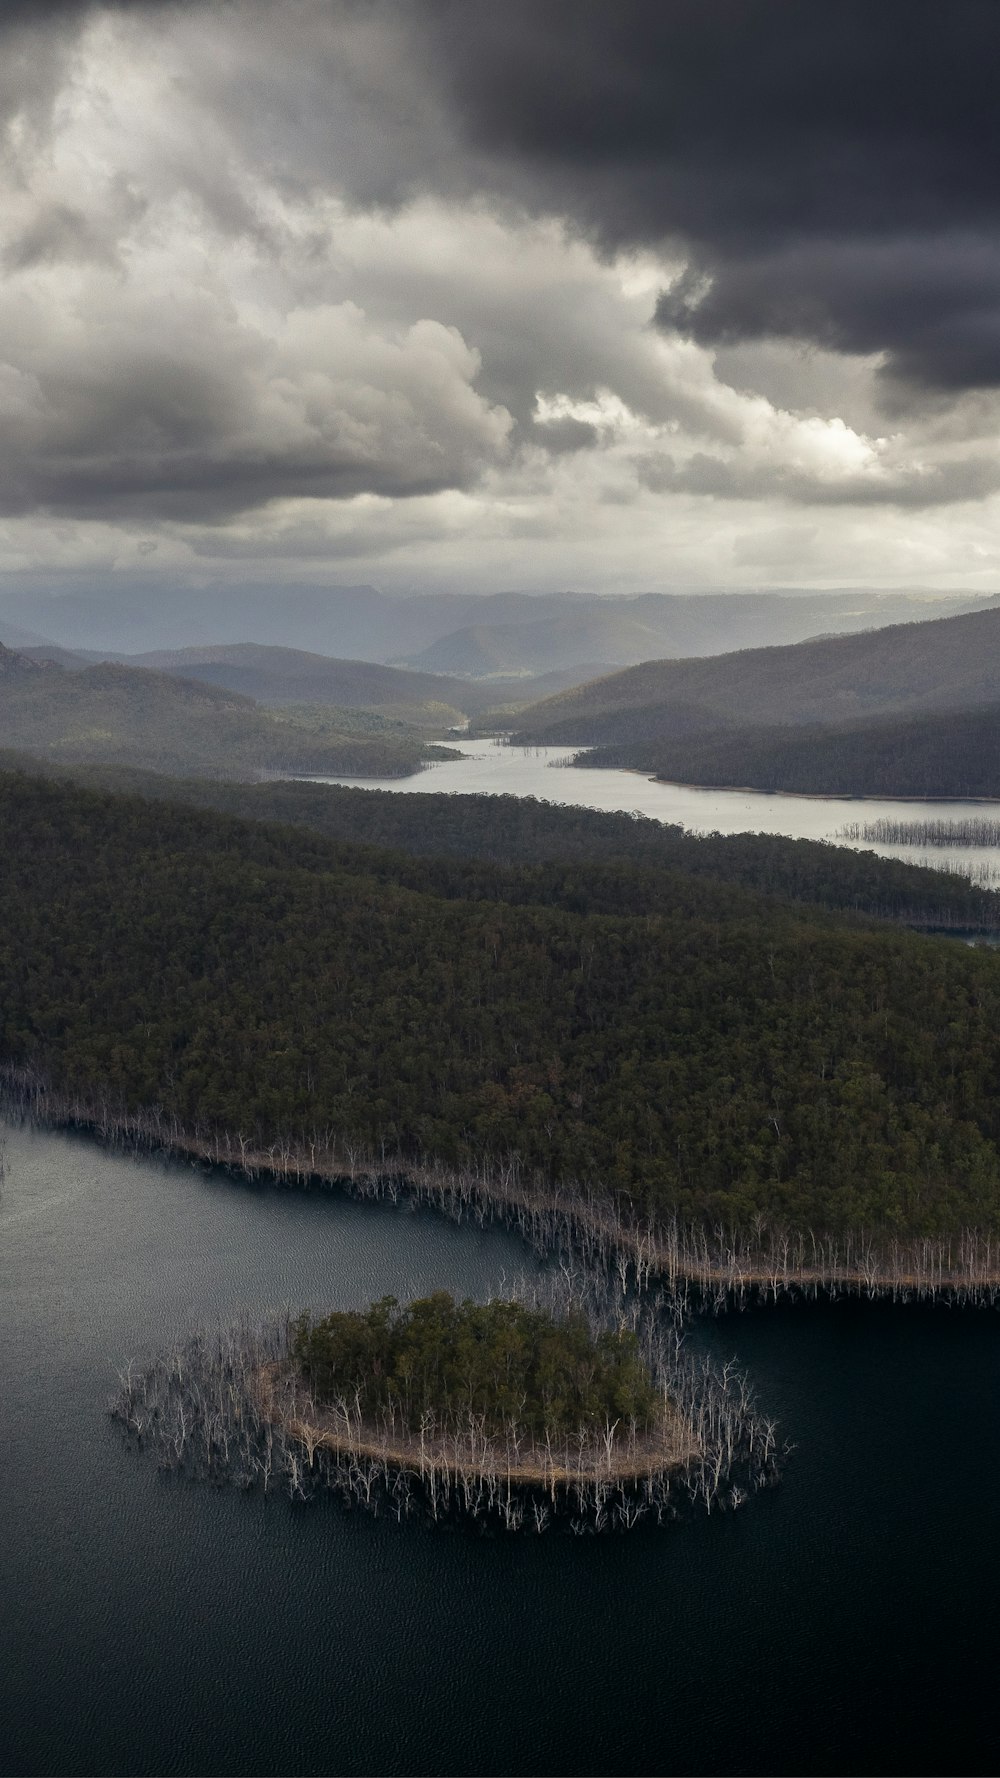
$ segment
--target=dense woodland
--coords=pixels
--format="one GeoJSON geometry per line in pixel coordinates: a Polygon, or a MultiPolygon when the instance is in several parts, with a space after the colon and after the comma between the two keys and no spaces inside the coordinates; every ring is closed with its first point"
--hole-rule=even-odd
{"type": "Polygon", "coordinates": [[[293,829],[9,774],[0,781],[0,1056],[80,1100],[155,1111],[164,1124],[270,1142],[336,1141],[398,1168],[427,1161],[457,1170],[516,1166],[522,1177],[607,1191],[654,1215],[751,1225],[756,1216],[812,1227],[917,1232],[1000,1225],[1000,961],[989,952],[772,901],[721,881],[573,862],[525,869],[380,853],[293,829]]]}
{"type": "Polygon", "coordinates": [[[158,651],[128,658],[125,664],[224,688],[271,706],[315,705],[325,708],[373,711],[437,728],[460,722],[464,715],[484,707],[490,701],[487,689],[460,678],[409,671],[365,660],[341,659],[292,648],[242,643],[158,651]]]}
{"type": "Polygon", "coordinates": [[[577,757],[578,766],[639,768],[664,779],[700,785],[735,785],[801,794],[936,798],[1000,798],[1000,704],[985,709],[817,727],[751,727],[598,747],[577,757]]]}
{"type": "MultiPolygon", "coordinates": [[[[677,874],[799,903],[935,928],[993,932],[1000,924],[1000,897],[952,876],[842,847],[772,835],[694,835],[643,816],[552,805],[531,798],[390,792],[301,781],[250,784],[172,779],[123,768],[81,768],[73,777],[94,786],[265,821],[288,823],[334,840],[411,855],[428,862],[413,874],[414,887],[436,886],[437,893],[502,899],[543,898],[561,882],[577,911],[654,911],[664,891],[660,873],[670,873],[666,891],[672,905],[686,892],[674,880],[677,874]],[[547,873],[545,891],[522,869],[512,879],[510,866],[572,866],[547,873]],[[431,873],[428,861],[438,858],[452,862],[431,873]]],[[[370,854],[367,867],[405,884],[409,867],[399,856],[389,861],[370,854]]],[[[38,762],[0,753],[0,768],[38,773],[38,762]]],[[[749,905],[736,894],[729,903],[735,911],[749,905]]]]}
{"type": "Polygon", "coordinates": [[[632,1330],[609,1328],[594,1335],[583,1313],[569,1313],[560,1319],[516,1300],[456,1301],[444,1290],[404,1306],[387,1296],[363,1311],[335,1312],[316,1320],[304,1316],[296,1325],[290,1349],[319,1404],[340,1399],[355,1403],[363,1420],[374,1421],[394,1409],[399,1425],[415,1433],[429,1414],[446,1432],[478,1418],[490,1435],[518,1426],[535,1439],[559,1439],[602,1431],[610,1422],[650,1426],[661,1403],[640,1355],[638,1338],[632,1330]]]}

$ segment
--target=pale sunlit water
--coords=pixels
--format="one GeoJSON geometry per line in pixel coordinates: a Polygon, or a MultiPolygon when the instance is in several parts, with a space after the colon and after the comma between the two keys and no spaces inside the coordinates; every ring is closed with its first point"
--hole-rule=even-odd
{"type": "Polygon", "coordinates": [[[986,847],[928,848],[844,840],[838,836],[848,823],[883,818],[903,821],[980,819],[998,806],[979,802],[925,802],[885,799],[816,798],[741,790],[712,790],[657,782],[642,774],[608,769],[575,769],[565,764],[580,749],[567,747],[515,748],[490,740],[458,741],[464,759],[437,763],[408,778],[378,780],[326,779],[322,781],[390,790],[402,794],[419,792],[514,795],[607,811],[632,811],[697,832],[741,833],[749,831],[828,841],[939,869],[968,868],[976,881],[996,885],[1000,850],[986,847]]]}

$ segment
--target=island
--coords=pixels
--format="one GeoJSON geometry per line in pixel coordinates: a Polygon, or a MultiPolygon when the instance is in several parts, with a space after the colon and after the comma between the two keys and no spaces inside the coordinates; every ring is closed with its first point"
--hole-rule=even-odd
{"type": "Polygon", "coordinates": [[[140,1373],[126,1372],[111,1412],[166,1468],[249,1487],[281,1486],[295,1500],[326,1491],[376,1511],[539,1531],[560,1520],[575,1530],[631,1529],[643,1520],[674,1518],[680,1499],[733,1506],[777,1473],[774,1429],[755,1419],[750,1401],[709,1365],[680,1362],[681,1341],[665,1341],[654,1317],[615,1318],[597,1326],[577,1304],[560,1310],[511,1297],[459,1301],[440,1290],[404,1305],[390,1295],[359,1309],[230,1328],[197,1337],[140,1373]]]}

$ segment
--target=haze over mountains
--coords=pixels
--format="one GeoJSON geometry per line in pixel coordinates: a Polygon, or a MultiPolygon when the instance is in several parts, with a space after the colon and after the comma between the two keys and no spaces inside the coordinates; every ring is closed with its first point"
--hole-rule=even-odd
{"type": "Polygon", "coordinates": [[[734,725],[836,723],[882,714],[970,709],[1000,701],[1000,607],[933,621],[893,626],[863,635],[825,638],[797,645],[736,652],[708,659],[650,661],[530,706],[513,726],[526,742],[598,744],[640,742],[734,725]]]}
{"type": "MultiPolygon", "coordinates": [[[[534,674],[530,668],[578,643],[611,646],[611,619],[619,623],[622,650],[638,645],[661,621],[702,618],[683,602],[606,601],[598,612],[567,597],[558,616],[492,627],[504,646],[493,651],[488,625],[469,626],[423,651],[426,659],[466,658],[482,672],[478,678],[336,657],[280,645],[240,642],[104,657],[49,642],[0,651],[0,745],[70,762],[125,763],[161,772],[249,778],[278,772],[380,777],[410,773],[435,754],[433,744],[470,724],[481,733],[505,730],[528,744],[578,744],[597,749],[586,763],[638,769],[694,784],[737,784],[818,794],[994,796],[1000,793],[1000,605],[840,636],[686,658],[650,659],[609,674],[593,664],[534,674]],[[482,670],[512,658],[521,664],[506,675],[482,670]]],[[[783,621],[786,606],[767,594],[742,624],[783,621]]],[[[715,616],[747,600],[718,601],[715,616]]],[[[843,622],[852,616],[843,602],[834,606],[843,622]]]]}
{"type": "Polygon", "coordinates": [[[193,681],[218,685],[265,703],[279,705],[306,704],[381,711],[439,726],[488,707],[493,692],[459,678],[410,671],[359,660],[342,660],[290,648],[245,643],[147,653],[127,658],[126,665],[181,676],[193,681]]]}
{"type": "Polygon", "coordinates": [[[923,592],[885,594],[853,589],[824,593],[654,593],[637,597],[512,592],[492,595],[419,593],[403,598],[367,586],[325,587],[254,585],[240,587],[172,588],[157,598],[106,583],[60,596],[27,587],[0,595],[0,640],[15,648],[49,642],[67,649],[121,655],[236,643],[287,647],[344,659],[403,665],[422,671],[478,678],[499,678],[583,669],[585,673],[655,658],[705,656],[747,647],[793,643],[825,632],[851,632],[976,606],[982,602],[923,592]]]}

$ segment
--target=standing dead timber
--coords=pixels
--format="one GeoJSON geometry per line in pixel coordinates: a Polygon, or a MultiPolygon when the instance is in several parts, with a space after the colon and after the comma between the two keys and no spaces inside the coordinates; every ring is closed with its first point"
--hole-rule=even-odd
{"type": "Polygon", "coordinates": [[[128,1433],[167,1469],[244,1488],[283,1489],[296,1501],[330,1490],[349,1503],[404,1519],[418,1513],[435,1521],[459,1519],[539,1532],[557,1523],[576,1531],[624,1529],[675,1518],[685,1504],[711,1510],[740,1505],[754,1490],[776,1480],[781,1460],[776,1424],[757,1413],[747,1378],[688,1351],[683,1331],[662,1305],[622,1295],[615,1280],[569,1283],[563,1273],[505,1300],[583,1309],[595,1328],[626,1321],[634,1330],[655,1391],[656,1409],[647,1425],[616,1422],[538,1437],[513,1418],[496,1425],[474,1410],[446,1419],[429,1407],[411,1428],[394,1412],[364,1416],[357,1393],[319,1400],[294,1356],[296,1322],[286,1315],[258,1325],[243,1322],[191,1337],[149,1367],[124,1371],[110,1411],[128,1433]]]}
{"type": "Polygon", "coordinates": [[[618,1267],[643,1289],[659,1283],[690,1308],[700,1299],[716,1307],[790,1295],[842,1295],[994,1303],[1000,1298],[1000,1235],[967,1228],[936,1237],[904,1238],[864,1230],[827,1232],[773,1226],[759,1217],[747,1228],[649,1221],[588,1185],[554,1184],[527,1173],[516,1156],[484,1159],[476,1169],[449,1169],[385,1150],[376,1155],[327,1129],[303,1142],[280,1138],[266,1146],[239,1133],[191,1130],[158,1110],[127,1111],[95,1095],[60,1095],[31,1071],[0,1066],[0,1109],[46,1126],[80,1128],[107,1143],[222,1168],[250,1180],[264,1178],[295,1185],[346,1189],[360,1198],[416,1201],[436,1206],[457,1221],[501,1219],[541,1253],[566,1252],[581,1264],[618,1267]]]}

